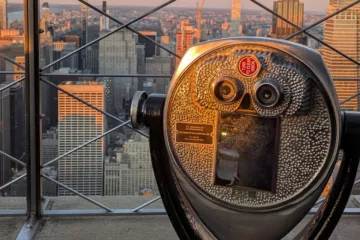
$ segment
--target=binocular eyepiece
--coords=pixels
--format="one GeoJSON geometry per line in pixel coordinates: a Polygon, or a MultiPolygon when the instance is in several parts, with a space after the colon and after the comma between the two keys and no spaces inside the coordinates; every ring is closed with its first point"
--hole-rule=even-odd
{"type": "Polygon", "coordinates": [[[212,91],[214,92],[214,95],[220,102],[225,103],[231,103],[239,100],[243,96],[244,92],[244,86],[242,82],[234,78],[226,76],[224,76],[217,81],[213,83],[213,87],[212,91]]]}
{"type": "Polygon", "coordinates": [[[268,108],[275,107],[283,98],[283,91],[281,86],[276,80],[270,79],[264,79],[260,81],[256,83],[255,83],[253,91],[253,98],[256,103],[260,106],[264,108],[268,108]]]}
{"type": "MultiPolygon", "coordinates": [[[[167,96],[155,94],[148,96],[143,92],[136,93],[131,108],[132,127],[139,128],[144,125],[150,129],[150,144],[155,174],[166,210],[181,239],[280,239],[299,223],[314,205],[326,185],[334,167],[342,141],[350,131],[346,126],[346,119],[352,119],[352,126],[356,126],[358,117],[345,113],[341,114],[336,94],[330,75],[320,54],[303,46],[279,40],[258,38],[236,38],[207,42],[195,46],[188,50],[174,76],[167,96]],[[343,128],[346,134],[342,137],[343,128]]],[[[357,170],[346,171],[353,162],[344,160],[343,172],[337,180],[338,188],[332,191],[321,213],[316,216],[318,222],[305,228],[300,234],[304,239],[313,239],[330,235],[340,216],[343,205],[350,193],[340,193],[340,189],[350,189],[357,170]]]]}

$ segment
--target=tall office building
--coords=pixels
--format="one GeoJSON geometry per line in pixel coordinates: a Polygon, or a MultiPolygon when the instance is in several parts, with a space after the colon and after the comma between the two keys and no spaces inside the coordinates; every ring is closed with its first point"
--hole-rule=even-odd
{"type": "Polygon", "coordinates": [[[51,14],[49,4],[48,2],[44,2],[42,6],[42,15],[40,21],[40,30],[41,28],[44,32],[43,31],[42,35],[46,35],[50,34],[51,36],[51,32],[49,31],[50,21],[50,16],[51,14]]]}
{"type": "MultiPolygon", "coordinates": [[[[278,0],[273,3],[273,10],[280,15],[298,26],[302,28],[303,27],[304,11],[304,3],[299,0],[278,0]]],[[[281,39],[283,39],[294,33],[299,30],[293,26],[274,16],[273,19],[272,32],[270,33],[270,37],[281,39]]],[[[291,41],[299,43],[305,43],[304,37],[303,35],[299,35],[291,40],[291,41]]]]}
{"type": "MultiPolygon", "coordinates": [[[[20,65],[25,66],[25,57],[23,56],[18,56],[15,58],[15,62],[19,63],[20,65]]],[[[16,81],[24,77],[24,74],[15,74],[13,78],[14,78],[14,81],[16,81]]],[[[24,69],[23,69],[16,65],[14,65],[14,72],[24,72],[24,69]]]]}
{"type": "MultiPolygon", "coordinates": [[[[183,20],[182,22],[181,20],[180,28],[176,34],[176,53],[181,56],[184,56],[187,50],[193,45],[194,41],[194,32],[195,34],[194,28],[190,25],[190,21],[188,20],[183,20]]],[[[176,66],[178,66],[180,62],[180,58],[176,58],[176,66]]]]}
{"type": "Polygon", "coordinates": [[[90,73],[95,73],[95,74],[99,73],[99,49],[100,48],[91,46],[86,48],[86,69],[90,70],[92,72],[90,73]]]}
{"type": "MultiPolygon", "coordinates": [[[[83,46],[87,43],[88,39],[88,23],[87,25],[88,17],[88,7],[84,4],[82,4],[81,7],[81,46],[83,46]]],[[[81,57],[79,65],[79,69],[82,70],[86,68],[86,51],[84,50],[80,52],[81,57]]]]}
{"type": "MultiPolygon", "coordinates": [[[[326,43],[330,44],[337,49],[341,51],[357,61],[360,61],[360,5],[358,4],[353,7],[327,20],[324,27],[324,39],[326,43]]],[[[358,66],[331,50],[325,47],[322,47],[321,52],[333,78],[338,78],[355,79],[360,77],[360,71],[358,66]]],[[[340,101],[341,101],[355,94],[359,91],[359,86],[356,81],[336,81],[335,84],[340,101]]],[[[329,15],[346,6],[353,2],[353,0],[330,0],[330,3],[328,7],[327,14],[329,15]]],[[[355,98],[341,106],[347,109],[358,110],[359,108],[359,101],[355,98]]]]}
{"type": "MultiPolygon", "coordinates": [[[[154,57],[156,54],[157,46],[153,43],[149,41],[145,38],[143,36],[139,36],[138,41],[141,44],[145,45],[145,57],[154,57]]],[[[140,31],[140,33],[141,33],[147,37],[155,41],[157,41],[157,32],[155,31],[140,31]]]]}
{"type": "MultiPolygon", "coordinates": [[[[99,72],[105,74],[137,74],[137,56],[136,51],[137,35],[129,30],[125,29],[115,33],[100,41],[99,46],[99,72]]],[[[120,115],[126,118],[129,112],[130,108],[129,108],[132,97],[137,90],[138,86],[137,78],[124,77],[126,78],[112,78],[113,82],[114,102],[116,108],[120,115]]],[[[104,30],[100,32],[100,37],[106,34],[111,30],[104,30]]]]}
{"type": "MultiPolygon", "coordinates": [[[[0,118],[1,122],[0,131],[0,150],[26,163],[25,134],[25,118],[24,107],[23,88],[21,84],[17,84],[0,92],[0,118]]],[[[1,155],[0,158],[0,186],[8,182],[11,178],[14,172],[22,168],[1,155]]],[[[6,86],[8,84],[1,84],[0,87],[6,86]]]]}
{"type": "Polygon", "coordinates": [[[159,195],[158,189],[152,167],[149,145],[147,140],[143,137],[138,136],[138,139],[125,141],[123,152],[116,153],[116,161],[107,160],[105,163],[105,181],[104,185],[105,190],[104,195],[159,195]]]}
{"type": "MultiPolygon", "coordinates": [[[[58,156],[58,137],[57,128],[52,128],[46,132],[42,135],[42,163],[45,164],[50,161],[54,159],[58,156]]],[[[58,162],[54,162],[56,163],[54,163],[50,165],[56,169],[57,169],[58,162]]]]}
{"type": "MultiPolygon", "coordinates": [[[[100,18],[100,31],[107,29],[110,29],[110,19],[107,17],[103,15],[101,15],[100,18]]],[[[108,9],[107,8],[107,2],[105,1],[103,1],[102,7],[102,11],[105,13],[109,14],[110,13],[108,9]]]]}
{"type": "Polygon", "coordinates": [[[42,6],[42,18],[44,18],[46,22],[50,22],[50,14],[51,16],[49,4],[48,2],[44,2],[42,6]]]}
{"type": "Polygon", "coordinates": [[[241,0],[232,0],[231,19],[231,36],[234,37],[240,36],[241,17],[241,0]]]}
{"type": "MultiPolygon", "coordinates": [[[[65,42],[61,41],[59,42],[53,42],[53,48],[54,46],[53,53],[53,60],[55,61],[60,58],[66,55],[75,50],[76,50],[76,42],[65,42]]],[[[54,65],[54,70],[57,70],[61,68],[77,68],[78,64],[78,58],[75,54],[54,65]]]]}
{"type": "MultiPolygon", "coordinates": [[[[173,64],[172,57],[154,57],[152,58],[146,58],[146,74],[155,74],[166,75],[170,75],[172,74],[171,69],[173,68],[173,64]]],[[[170,83],[170,79],[162,78],[147,78],[147,81],[152,83],[153,88],[152,91],[154,93],[166,94],[170,83]]]]}
{"type": "Polygon", "coordinates": [[[8,25],[7,27],[8,22],[7,19],[8,21],[7,12],[7,0],[0,0],[0,29],[7,29],[8,25]]]}
{"type": "MultiPolygon", "coordinates": [[[[168,36],[162,36],[160,37],[160,41],[161,45],[166,47],[167,48],[171,50],[175,50],[175,46],[176,45],[172,44],[171,45],[170,36],[166,35],[168,36]]],[[[160,49],[160,56],[165,57],[174,56],[171,54],[167,51],[163,49],[160,49]]]]}
{"type": "MultiPolygon", "coordinates": [[[[61,155],[99,135],[103,134],[106,127],[105,119],[104,115],[92,109],[60,91],[58,93],[58,142],[59,149],[58,154],[61,155]]],[[[79,192],[86,195],[103,195],[103,167],[104,151],[106,143],[103,138],[89,145],[60,160],[58,164],[58,175],[59,181],[79,192]]],[[[85,81],[81,82],[66,82],[59,85],[63,89],[79,97],[100,109],[105,111],[105,87],[102,82],[94,81],[85,81]]],[[[69,195],[73,195],[65,189],[59,188],[58,192],[60,196],[69,195]]]]}

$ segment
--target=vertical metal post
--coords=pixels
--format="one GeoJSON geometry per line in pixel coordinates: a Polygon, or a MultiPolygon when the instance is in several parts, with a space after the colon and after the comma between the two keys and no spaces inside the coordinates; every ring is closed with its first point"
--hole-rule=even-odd
{"type": "Polygon", "coordinates": [[[40,87],[39,46],[39,0],[24,0],[24,19],[25,41],[26,76],[25,84],[26,92],[26,105],[27,147],[28,158],[27,171],[27,205],[29,220],[35,221],[41,217],[41,172],[40,168],[41,158],[41,111],[40,99],[41,95],[40,87]]]}

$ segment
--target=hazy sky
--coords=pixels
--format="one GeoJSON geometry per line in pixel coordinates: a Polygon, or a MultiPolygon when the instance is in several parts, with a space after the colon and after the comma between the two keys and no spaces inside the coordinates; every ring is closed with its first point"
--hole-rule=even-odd
{"type": "MultiPolygon", "coordinates": [[[[107,0],[109,5],[146,5],[151,6],[160,4],[166,2],[166,0],[130,0],[132,1],[126,0],[107,0]]],[[[305,4],[305,11],[320,11],[325,12],[326,8],[329,3],[329,0],[303,0],[305,4]]],[[[230,8],[232,0],[206,0],[204,7],[219,8],[230,8]]],[[[197,0],[178,0],[170,5],[172,6],[191,7],[195,7],[197,0]]],[[[49,3],[74,4],[78,1],[75,0],[40,0],[41,2],[48,1],[49,3]]],[[[257,9],[260,8],[249,0],[242,0],[242,4],[244,8],[249,9],[257,9]]],[[[273,0],[257,0],[271,8],[273,0]]],[[[93,4],[100,5],[103,0],[89,0],[87,1],[93,4]]],[[[8,2],[18,2],[22,0],[8,0],[8,2]]]]}

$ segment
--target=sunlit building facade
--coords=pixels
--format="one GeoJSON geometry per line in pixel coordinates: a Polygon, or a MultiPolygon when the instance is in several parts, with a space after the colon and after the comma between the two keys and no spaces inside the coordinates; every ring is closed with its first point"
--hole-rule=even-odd
{"type": "MultiPolygon", "coordinates": [[[[329,19],[325,22],[324,33],[324,39],[326,43],[330,44],[335,48],[357,61],[360,61],[360,5],[358,4],[353,7],[329,19]]],[[[358,66],[332,50],[324,46],[321,51],[333,78],[340,79],[354,80],[359,78],[360,71],[358,66]]],[[[355,81],[334,81],[340,102],[356,94],[359,90],[359,84],[355,81]]],[[[329,15],[350,4],[354,1],[352,0],[331,0],[326,14],[329,15]]],[[[341,107],[352,110],[359,110],[359,102],[357,96],[355,98],[345,103],[341,107]]]]}
{"type": "MultiPolygon", "coordinates": [[[[278,0],[273,2],[273,10],[278,14],[301,28],[303,27],[304,15],[304,3],[299,0],[278,0]]],[[[298,29],[275,16],[273,18],[272,32],[270,33],[270,37],[280,39],[284,39],[298,31],[298,29]]],[[[303,35],[299,35],[295,37],[290,41],[301,43],[305,42],[303,35]]]]}
{"type": "Polygon", "coordinates": [[[231,36],[234,37],[240,36],[241,15],[241,0],[232,0],[231,19],[231,36]]]}
{"type": "Polygon", "coordinates": [[[8,21],[7,14],[7,0],[0,0],[0,29],[7,29],[7,19],[8,21]]]}
{"type": "MultiPolygon", "coordinates": [[[[181,20],[180,28],[176,34],[176,53],[180,56],[184,56],[187,50],[192,46],[194,42],[193,37],[194,39],[194,34],[195,32],[193,26],[190,25],[190,21],[188,20],[183,20],[182,22],[181,20]]],[[[176,66],[178,66],[180,62],[180,58],[176,58],[176,66]]]]}
{"type": "MultiPolygon", "coordinates": [[[[20,65],[25,66],[25,57],[23,56],[18,56],[15,58],[15,62],[19,63],[20,65]]],[[[14,81],[18,81],[20,79],[24,77],[24,74],[14,74],[14,81]]],[[[14,65],[14,72],[24,72],[24,69],[19,67],[20,66],[14,65]]]]}
{"type": "MultiPolygon", "coordinates": [[[[104,116],[102,113],[94,110],[75,99],[59,91],[58,94],[58,145],[59,147],[58,154],[61,155],[96,137],[97,136],[103,134],[106,127],[104,116]]],[[[101,139],[65,157],[59,161],[58,168],[58,175],[59,181],[79,192],[86,195],[103,195],[103,165],[105,140],[101,139]]],[[[85,81],[81,82],[68,82],[58,85],[63,89],[79,97],[100,109],[105,111],[105,86],[101,82],[93,81],[85,81]]],[[[59,196],[71,195],[73,194],[64,189],[60,188],[58,189],[59,196]]]]}

